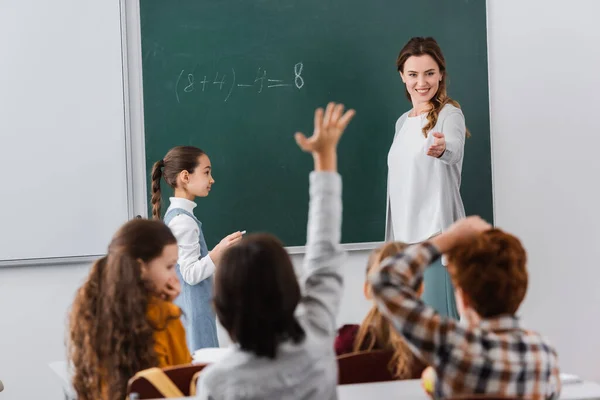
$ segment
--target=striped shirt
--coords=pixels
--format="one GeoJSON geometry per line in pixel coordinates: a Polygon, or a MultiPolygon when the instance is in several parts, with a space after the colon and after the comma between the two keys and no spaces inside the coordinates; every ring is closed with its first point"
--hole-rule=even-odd
{"type": "Polygon", "coordinates": [[[559,371],[557,353],[547,340],[538,334],[521,328],[518,319],[512,315],[504,315],[488,319],[483,319],[473,325],[442,317],[420,300],[415,291],[422,282],[424,269],[440,257],[439,251],[431,244],[427,242],[411,246],[401,253],[384,261],[379,270],[370,275],[375,298],[380,309],[391,321],[398,332],[402,334],[413,351],[436,370],[437,378],[435,389],[436,398],[470,394],[490,394],[534,399],[557,398],[560,391],[559,371]]]}

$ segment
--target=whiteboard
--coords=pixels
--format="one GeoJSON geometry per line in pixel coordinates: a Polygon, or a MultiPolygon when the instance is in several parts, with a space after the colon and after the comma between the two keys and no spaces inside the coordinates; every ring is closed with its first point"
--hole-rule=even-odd
{"type": "Polygon", "coordinates": [[[116,229],[131,216],[128,192],[128,173],[125,118],[120,0],[87,1],[75,0],[0,0],[0,156],[3,173],[0,188],[0,262],[22,260],[25,265],[33,260],[105,255],[107,246],[116,229]]]}

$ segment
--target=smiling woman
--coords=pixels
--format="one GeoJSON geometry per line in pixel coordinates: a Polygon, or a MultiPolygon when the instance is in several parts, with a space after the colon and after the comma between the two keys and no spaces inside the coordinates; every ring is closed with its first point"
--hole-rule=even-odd
{"type": "MultiPolygon", "coordinates": [[[[463,114],[458,103],[447,96],[446,88],[447,77],[445,60],[437,43],[433,38],[414,37],[404,46],[397,59],[397,66],[400,76],[406,87],[406,94],[414,107],[401,116],[396,123],[395,136],[388,155],[388,200],[386,230],[386,241],[394,240],[409,243],[422,242],[440,233],[457,220],[465,216],[464,206],[460,194],[461,174],[465,139],[468,135],[463,114]]],[[[453,288],[448,274],[440,260],[425,272],[425,289],[422,299],[442,315],[458,318],[453,288]]]]}

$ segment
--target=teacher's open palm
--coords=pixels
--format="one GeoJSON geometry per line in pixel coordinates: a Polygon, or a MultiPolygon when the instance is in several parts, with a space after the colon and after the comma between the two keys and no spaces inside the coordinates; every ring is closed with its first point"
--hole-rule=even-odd
{"type": "Polygon", "coordinates": [[[440,132],[434,132],[432,134],[434,138],[434,142],[427,151],[427,155],[433,157],[437,158],[441,157],[446,149],[446,145],[445,138],[444,134],[440,132]]]}

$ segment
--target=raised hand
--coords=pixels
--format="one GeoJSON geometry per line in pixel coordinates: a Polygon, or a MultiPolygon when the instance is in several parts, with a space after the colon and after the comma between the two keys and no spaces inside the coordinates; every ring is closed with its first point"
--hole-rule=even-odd
{"type": "Polygon", "coordinates": [[[324,112],[322,108],[318,108],[315,112],[314,119],[314,130],[313,134],[310,138],[306,138],[305,135],[299,132],[294,135],[297,143],[304,152],[319,153],[335,150],[340,138],[348,124],[355,114],[355,110],[349,110],[344,113],[344,105],[330,102],[324,112]]]}

